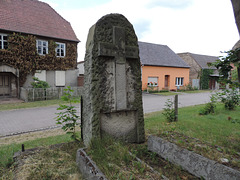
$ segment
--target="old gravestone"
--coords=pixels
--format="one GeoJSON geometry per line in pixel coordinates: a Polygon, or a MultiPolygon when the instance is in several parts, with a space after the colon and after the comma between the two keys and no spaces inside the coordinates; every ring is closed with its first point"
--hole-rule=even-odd
{"type": "Polygon", "coordinates": [[[141,74],[138,44],[138,41],[132,25],[123,15],[117,14],[110,14],[103,17],[94,25],[90,28],[86,45],[85,64],[83,105],[82,126],[83,139],[85,144],[88,146],[92,138],[101,138],[104,133],[124,140],[128,142],[135,142],[139,143],[145,141],[144,123],[142,103],[141,80],[141,74]]]}

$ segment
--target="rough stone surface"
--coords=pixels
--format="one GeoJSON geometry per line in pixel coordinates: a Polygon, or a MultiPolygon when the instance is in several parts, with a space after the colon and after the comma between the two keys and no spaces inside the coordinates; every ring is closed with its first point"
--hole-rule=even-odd
{"type": "Polygon", "coordinates": [[[90,180],[107,180],[105,176],[99,169],[96,165],[91,159],[90,156],[89,158],[83,148],[82,148],[78,150],[76,156],[76,162],[79,169],[83,176],[83,178],[90,180]]]}
{"type": "Polygon", "coordinates": [[[82,123],[83,121],[83,136],[84,142],[87,146],[93,137],[100,137],[105,133],[122,139],[129,142],[143,142],[145,137],[142,102],[141,83],[141,68],[139,56],[138,41],[132,25],[125,17],[119,14],[110,14],[103,17],[94,25],[90,28],[86,45],[85,63],[84,66],[85,70],[84,79],[83,112],[82,123]]]}
{"type": "Polygon", "coordinates": [[[190,151],[183,149],[172,143],[170,143],[158,137],[154,136],[149,136],[148,141],[148,148],[149,150],[157,153],[157,154],[175,164],[179,165],[184,169],[196,176],[198,177],[202,177],[205,179],[218,180],[222,179],[227,180],[236,180],[240,179],[240,172],[238,171],[218,163],[216,161],[210,160],[200,155],[190,151]]]}
{"type": "Polygon", "coordinates": [[[240,33],[240,1],[238,0],[231,0],[233,8],[234,15],[235,17],[235,21],[238,29],[239,35],[240,33]]]}

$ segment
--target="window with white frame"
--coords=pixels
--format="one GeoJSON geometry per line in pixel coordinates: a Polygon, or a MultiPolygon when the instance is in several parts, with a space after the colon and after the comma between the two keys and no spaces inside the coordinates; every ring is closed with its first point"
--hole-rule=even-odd
{"type": "Polygon", "coordinates": [[[8,41],[7,43],[8,39],[8,36],[5,34],[0,34],[0,49],[7,49],[8,47],[8,41]]]}
{"type": "Polygon", "coordinates": [[[57,45],[56,50],[56,56],[59,57],[65,57],[65,43],[60,43],[56,42],[57,45]]]}
{"type": "Polygon", "coordinates": [[[175,85],[178,86],[183,86],[183,82],[184,78],[182,77],[176,77],[176,81],[175,85]]]}
{"type": "Polygon", "coordinates": [[[37,40],[36,42],[37,50],[38,54],[43,55],[48,54],[48,41],[42,40],[37,40]]]}
{"type": "Polygon", "coordinates": [[[158,77],[148,77],[148,86],[158,86],[158,77]]]}

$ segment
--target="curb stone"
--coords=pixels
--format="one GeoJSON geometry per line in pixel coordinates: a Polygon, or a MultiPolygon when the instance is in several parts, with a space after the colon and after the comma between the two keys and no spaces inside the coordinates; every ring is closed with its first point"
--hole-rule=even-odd
{"type": "Polygon", "coordinates": [[[0,133],[0,138],[3,138],[17,135],[29,133],[34,132],[42,131],[54,129],[58,128],[62,128],[61,127],[60,125],[55,125],[57,126],[51,126],[43,128],[34,129],[26,131],[21,131],[8,134],[5,134],[1,135],[0,133]]]}
{"type": "Polygon", "coordinates": [[[240,178],[240,172],[236,170],[218,163],[218,162],[214,161],[195,153],[179,147],[176,145],[160,138],[155,136],[149,136],[148,139],[148,150],[149,150],[156,153],[165,159],[166,159],[173,163],[181,166],[181,167],[189,172],[194,175],[200,178],[202,177],[206,179],[217,180],[221,179],[228,180],[239,180],[240,178]]]}
{"type": "Polygon", "coordinates": [[[84,150],[86,148],[82,148],[77,150],[76,159],[76,161],[78,168],[82,174],[84,178],[88,179],[89,180],[107,180],[107,178],[105,176],[96,165],[86,153],[84,150]]]}

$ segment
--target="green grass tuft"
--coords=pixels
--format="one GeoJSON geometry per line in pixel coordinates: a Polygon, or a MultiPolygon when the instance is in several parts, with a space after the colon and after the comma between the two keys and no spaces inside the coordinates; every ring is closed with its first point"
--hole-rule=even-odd
{"type": "Polygon", "coordinates": [[[25,149],[29,149],[42,146],[47,146],[51,145],[56,144],[67,142],[71,142],[72,140],[69,135],[57,135],[59,136],[54,136],[46,138],[42,138],[29,141],[26,141],[22,143],[15,143],[8,145],[4,145],[0,146],[0,160],[1,158],[0,165],[0,174],[4,174],[5,171],[12,165],[13,161],[13,156],[15,152],[21,151],[21,147],[23,143],[25,147],[25,149]]]}

